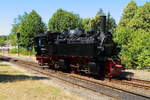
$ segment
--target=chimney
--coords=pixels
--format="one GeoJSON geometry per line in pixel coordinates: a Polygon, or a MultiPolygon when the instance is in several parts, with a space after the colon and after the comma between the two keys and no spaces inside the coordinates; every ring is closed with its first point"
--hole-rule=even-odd
{"type": "Polygon", "coordinates": [[[100,16],[100,31],[104,32],[105,34],[106,30],[106,16],[102,15],[104,16],[100,16]]]}

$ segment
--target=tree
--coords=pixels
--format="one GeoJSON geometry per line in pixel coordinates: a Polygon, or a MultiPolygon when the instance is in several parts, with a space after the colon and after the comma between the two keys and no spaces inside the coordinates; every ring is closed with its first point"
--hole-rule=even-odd
{"type": "Polygon", "coordinates": [[[0,36],[0,46],[4,46],[6,41],[6,36],[0,36]]]}
{"type": "Polygon", "coordinates": [[[91,24],[91,29],[96,30],[96,31],[100,30],[100,16],[102,15],[98,14],[93,18],[92,17],[91,24]]]}
{"type": "Polygon", "coordinates": [[[81,20],[77,14],[74,14],[70,12],[65,11],[61,9],[59,9],[55,12],[57,13],[54,13],[51,19],[49,19],[48,27],[51,32],[63,32],[73,29],[77,28],[81,28],[81,20]]]}
{"type": "MultiPolygon", "coordinates": [[[[116,27],[116,23],[113,17],[112,18],[109,12],[108,15],[106,17],[106,27],[107,31],[114,32],[114,30],[116,27]]],[[[104,16],[104,14],[100,14],[99,13],[92,19],[91,20],[91,21],[90,25],[91,23],[91,28],[97,31],[101,30],[100,29],[100,20],[101,22],[100,17],[103,16],[104,16]]]]}
{"type": "Polygon", "coordinates": [[[131,29],[130,30],[129,24],[130,22],[136,14],[137,8],[138,8],[136,4],[136,2],[132,1],[128,3],[128,4],[124,9],[124,11],[121,19],[117,28],[116,27],[116,31],[114,35],[114,40],[120,44],[122,47],[122,45],[126,45],[126,44],[130,39],[131,35],[129,35],[133,33],[131,32],[135,32],[131,29]]]}
{"type": "Polygon", "coordinates": [[[33,9],[31,13],[29,13],[29,14],[24,21],[20,24],[18,32],[20,32],[21,35],[20,40],[20,45],[24,47],[27,47],[32,46],[34,41],[33,40],[33,36],[36,34],[44,33],[44,32],[46,28],[44,23],[43,23],[41,18],[39,14],[36,14],[38,13],[34,10],[33,9]]]}
{"type": "Polygon", "coordinates": [[[127,45],[131,39],[132,38],[131,35],[134,31],[133,29],[126,27],[124,27],[118,26],[117,29],[113,35],[114,39],[118,44],[122,46],[123,45],[127,45]]]}
{"type": "Polygon", "coordinates": [[[12,25],[11,34],[9,36],[10,41],[12,45],[16,45],[17,43],[16,35],[19,30],[19,27],[22,22],[24,22],[24,21],[28,15],[28,13],[24,12],[24,14],[22,15],[18,15],[18,17],[14,19],[14,23],[12,25]]]}
{"type": "Polygon", "coordinates": [[[116,27],[116,23],[114,18],[112,17],[111,16],[110,12],[108,12],[106,20],[106,29],[110,32],[114,33],[116,27]]]}
{"type": "Polygon", "coordinates": [[[82,23],[84,32],[86,32],[91,29],[91,18],[84,18],[86,19],[82,19],[82,23]]]}
{"type": "Polygon", "coordinates": [[[102,8],[100,8],[96,15],[105,15],[105,14],[102,8]]]}
{"type": "Polygon", "coordinates": [[[120,44],[122,48],[121,53],[120,51],[120,56],[122,60],[122,62],[127,68],[138,69],[143,69],[150,70],[150,69],[145,69],[150,65],[149,61],[150,63],[150,45],[149,47],[150,43],[149,39],[150,37],[150,29],[149,31],[150,25],[149,26],[150,20],[150,14],[149,16],[150,10],[150,2],[145,3],[144,6],[137,7],[135,2],[133,1],[127,5],[127,6],[124,11],[125,11],[123,15],[124,15],[121,19],[119,24],[114,35],[114,40],[120,44]]]}
{"type": "Polygon", "coordinates": [[[129,2],[127,6],[124,9],[122,17],[117,28],[116,29],[115,35],[114,33],[113,35],[114,39],[122,48],[120,55],[122,59],[123,64],[125,64],[125,66],[129,68],[130,66],[130,68],[134,66],[135,62],[135,56],[133,52],[136,49],[133,49],[133,45],[132,43],[134,39],[135,34],[138,34],[138,32],[135,32],[135,30],[129,27],[129,24],[130,22],[136,14],[137,8],[138,8],[136,4],[136,2],[132,1],[130,2],[129,2]]]}
{"type": "Polygon", "coordinates": [[[5,45],[5,41],[2,39],[0,39],[0,46],[4,46],[5,45]]]}
{"type": "Polygon", "coordinates": [[[101,7],[100,9],[97,13],[97,15],[93,18],[86,18],[82,20],[83,28],[83,29],[86,33],[89,29],[92,29],[96,31],[99,31],[100,29],[100,17],[102,16],[106,16],[106,30],[110,32],[114,33],[114,31],[116,27],[116,23],[113,17],[111,17],[111,15],[108,11],[107,17],[106,15],[103,11],[103,10],[101,7]]]}
{"type": "Polygon", "coordinates": [[[18,15],[18,17],[14,19],[14,24],[12,24],[11,34],[16,34],[18,32],[19,26],[26,18],[28,15],[27,11],[26,13],[25,11],[23,15],[18,15]]]}
{"type": "Polygon", "coordinates": [[[150,46],[149,38],[146,37],[150,37],[150,36],[149,32],[147,32],[144,30],[137,30],[133,32],[131,32],[133,33],[129,35],[131,35],[130,38],[126,44],[122,45],[121,55],[122,59],[122,63],[128,68],[139,69],[145,69],[145,67],[149,65],[150,58],[149,57],[150,52],[150,48],[149,44],[150,46]]]}
{"type": "Polygon", "coordinates": [[[123,14],[121,19],[119,23],[119,25],[124,26],[128,26],[128,24],[132,19],[136,13],[137,9],[138,9],[137,5],[135,1],[130,1],[132,2],[129,2],[127,6],[125,7],[127,8],[124,8],[123,14]]]}
{"type": "Polygon", "coordinates": [[[147,2],[144,6],[140,7],[139,8],[137,11],[137,12],[133,18],[130,22],[129,25],[131,28],[138,29],[142,29],[148,31],[150,31],[150,2],[147,2]]]}

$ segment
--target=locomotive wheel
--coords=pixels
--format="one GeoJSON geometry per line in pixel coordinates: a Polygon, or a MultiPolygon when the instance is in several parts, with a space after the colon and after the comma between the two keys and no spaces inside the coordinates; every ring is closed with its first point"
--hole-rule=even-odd
{"type": "Polygon", "coordinates": [[[54,69],[55,63],[52,61],[48,63],[48,65],[50,69],[54,69]]]}
{"type": "Polygon", "coordinates": [[[65,65],[64,71],[68,73],[71,71],[70,65],[70,61],[67,59],[65,59],[64,62],[64,67],[65,65]]]}

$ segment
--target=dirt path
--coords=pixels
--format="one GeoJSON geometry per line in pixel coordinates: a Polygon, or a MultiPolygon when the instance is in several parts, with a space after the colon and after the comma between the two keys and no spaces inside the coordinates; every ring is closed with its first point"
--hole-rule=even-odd
{"type": "Polygon", "coordinates": [[[132,77],[139,79],[145,80],[149,80],[150,82],[150,72],[149,71],[139,70],[125,70],[128,72],[134,73],[134,76],[132,77]]]}

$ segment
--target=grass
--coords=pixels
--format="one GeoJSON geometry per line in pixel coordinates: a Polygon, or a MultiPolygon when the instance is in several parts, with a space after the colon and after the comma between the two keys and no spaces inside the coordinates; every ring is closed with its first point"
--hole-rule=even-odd
{"type": "Polygon", "coordinates": [[[10,67],[7,63],[1,62],[0,63],[0,100],[79,100],[79,98],[69,94],[67,94],[62,90],[58,88],[52,86],[43,82],[42,81],[44,80],[33,79],[32,77],[24,75],[26,74],[10,67]],[[20,76],[25,76],[29,78],[18,79],[18,77],[19,77],[23,78],[20,76]],[[7,81],[3,81],[5,80],[3,76],[7,79],[7,81]],[[11,77],[11,79],[9,78],[7,77],[11,77]]]}
{"type": "Polygon", "coordinates": [[[2,74],[6,74],[17,75],[26,74],[22,72],[21,72],[10,67],[11,66],[6,63],[2,62],[0,64],[0,76],[2,74]]]}

